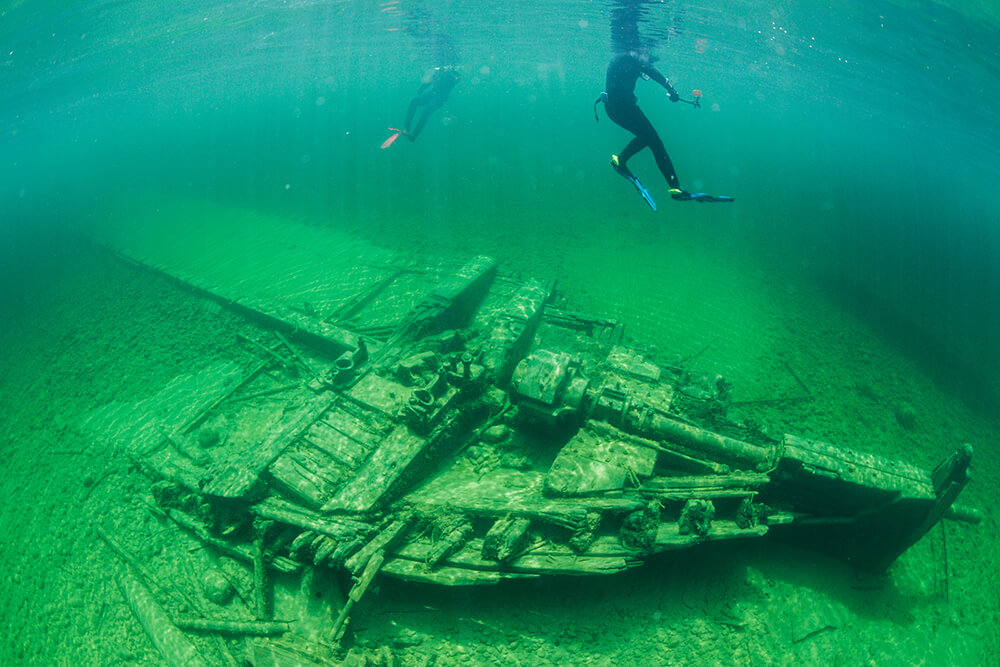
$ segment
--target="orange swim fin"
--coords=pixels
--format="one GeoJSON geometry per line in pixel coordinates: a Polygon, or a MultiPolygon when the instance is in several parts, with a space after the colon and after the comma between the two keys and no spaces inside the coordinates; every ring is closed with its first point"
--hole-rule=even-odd
{"type": "Polygon", "coordinates": [[[404,132],[401,130],[394,128],[388,128],[393,132],[381,145],[381,149],[386,149],[390,147],[404,132]]]}

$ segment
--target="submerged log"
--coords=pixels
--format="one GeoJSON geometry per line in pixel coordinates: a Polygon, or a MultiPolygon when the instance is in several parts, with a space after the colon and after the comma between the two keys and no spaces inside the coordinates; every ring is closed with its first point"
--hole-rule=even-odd
{"type": "Polygon", "coordinates": [[[385,529],[380,532],[345,562],[346,567],[354,574],[358,574],[376,552],[389,550],[396,543],[409,527],[413,519],[413,514],[405,511],[401,516],[393,520],[385,529]]]}
{"type": "Polygon", "coordinates": [[[446,527],[443,535],[430,549],[426,557],[426,564],[432,568],[456,551],[463,547],[473,533],[473,525],[463,517],[446,527]]]}
{"type": "Polygon", "coordinates": [[[253,523],[255,536],[253,546],[252,556],[254,583],[254,607],[257,620],[268,620],[270,616],[266,571],[264,560],[264,536],[271,522],[257,520],[253,523]]]}
{"type": "Polygon", "coordinates": [[[349,619],[349,614],[355,603],[361,599],[376,575],[381,568],[384,561],[384,552],[379,551],[374,554],[365,566],[364,570],[358,578],[348,594],[348,597],[335,622],[331,634],[332,641],[336,644],[340,642],[349,619]]]}
{"type": "Polygon", "coordinates": [[[198,652],[196,648],[170,620],[165,611],[159,606],[141,583],[125,569],[118,577],[117,584],[135,616],[153,644],[167,663],[177,667],[196,667],[209,665],[198,652]]]}
{"type": "Polygon", "coordinates": [[[175,625],[182,630],[200,632],[213,632],[222,634],[248,636],[265,636],[283,634],[290,631],[291,627],[290,623],[285,621],[236,621],[217,619],[209,619],[183,617],[175,619],[175,625]]]}
{"type": "Polygon", "coordinates": [[[528,531],[531,523],[529,519],[517,517],[513,515],[508,515],[495,522],[484,538],[481,553],[483,559],[505,562],[521,553],[525,548],[530,538],[528,531]]]}

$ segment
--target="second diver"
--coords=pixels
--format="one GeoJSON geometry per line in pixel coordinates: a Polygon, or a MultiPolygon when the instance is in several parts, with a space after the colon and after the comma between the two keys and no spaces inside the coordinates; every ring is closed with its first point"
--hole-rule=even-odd
{"type": "Polygon", "coordinates": [[[403,128],[388,128],[393,132],[383,143],[381,148],[385,149],[389,147],[401,136],[405,136],[411,141],[415,141],[423,129],[432,113],[442,107],[447,100],[452,90],[459,80],[459,75],[456,68],[452,66],[437,67],[430,71],[418,89],[417,94],[410,103],[403,128]],[[418,109],[423,105],[423,109],[415,127],[412,124],[418,109]]]}

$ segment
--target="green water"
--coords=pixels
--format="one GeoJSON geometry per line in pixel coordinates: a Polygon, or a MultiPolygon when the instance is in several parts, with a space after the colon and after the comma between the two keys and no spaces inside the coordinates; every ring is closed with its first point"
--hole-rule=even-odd
{"type": "MultiPolygon", "coordinates": [[[[660,57],[657,66],[685,96],[702,89],[702,109],[670,102],[654,82],[638,82],[639,103],[663,138],[685,188],[735,196],[735,204],[672,203],[648,150],[629,163],[660,204],[654,214],[607,165],[631,137],[600,110],[596,124],[590,105],[603,88],[613,2],[312,2],[308,1],[141,2],[0,2],[0,312],[8,324],[0,385],[9,404],[3,447],[20,466],[4,486],[4,521],[42,533],[47,523],[22,507],[41,474],[59,476],[63,464],[34,462],[26,434],[45,427],[43,419],[101,404],[68,401],[99,381],[104,402],[141,395],[150,372],[109,334],[128,321],[165,322],[178,312],[206,327],[203,314],[154,303],[171,300],[75,240],[109,221],[171,227],[180,218],[212,218],[234,209],[310,227],[351,232],[378,246],[448,257],[490,254],[508,271],[559,279],[576,306],[625,320],[633,334],[684,356],[702,350],[755,399],[777,389],[762,373],[782,366],[776,358],[809,364],[816,391],[838,396],[851,382],[835,372],[847,365],[891,396],[927,401],[947,415],[919,434],[894,435],[897,426],[864,402],[770,418],[857,446],[873,442],[928,466],[957,440],[973,440],[984,469],[977,500],[995,503],[1000,353],[1000,210],[996,193],[1000,154],[1000,12],[989,2],[874,1],[794,2],[661,2],[645,4],[640,30],[660,57]],[[379,149],[390,128],[400,124],[425,70],[438,64],[414,24],[453,38],[463,79],[417,140],[379,149]],[[52,359],[68,364],[67,340],[95,358],[77,374],[52,370],[52,359]],[[121,368],[100,372],[101,344],[120,357],[121,368]],[[829,356],[834,348],[857,349],[858,355],[829,356]]],[[[843,603],[867,618],[890,616],[906,663],[948,655],[969,664],[1000,649],[996,631],[995,517],[952,549],[971,560],[946,605],[909,580],[873,603],[843,603]],[[912,637],[940,635],[934,653],[912,637]],[[941,624],[915,624],[913,618],[938,615],[941,624]]],[[[75,639],[60,651],[39,627],[64,610],[67,597],[28,565],[37,551],[7,544],[3,553],[18,577],[0,612],[0,663],[50,664],[79,652],[90,661],[154,660],[154,653],[115,654],[101,633],[143,639],[127,615],[69,626],[75,639]]],[[[644,597],[640,622],[603,582],[599,597],[620,615],[604,652],[554,629],[521,646],[527,655],[656,664],[671,662],[620,646],[648,646],[624,629],[664,612],[644,597]]],[[[692,591],[662,645],[674,648],[720,618],[710,587],[692,591]]],[[[72,555],[99,547],[61,524],[48,531],[66,572],[90,581],[95,565],[72,555]]],[[[491,593],[477,602],[504,632],[527,632],[503,613],[523,603],[491,593]]],[[[790,587],[851,589],[850,577],[799,572],[777,587],[790,587]]],[[[481,646],[500,646],[503,636],[471,626],[435,628],[481,646]]],[[[783,657],[731,648],[701,654],[707,662],[783,657]]],[[[558,629],[572,627],[575,602],[544,609],[558,629]]],[[[775,577],[793,565],[756,554],[753,567],[775,577]]],[[[91,618],[93,596],[83,592],[70,613],[91,618]]],[[[650,582],[633,578],[624,587],[641,597],[650,582]]],[[[434,599],[465,617],[464,601],[434,599]]],[[[716,633],[720,646],[741,643],[732,634],[716,633]]],[[[192,347],[205,353],[213,333],[192,347]]],[[[683,567],[711,577],[694,562],[683,567]]]]}
{"type": "Polygon", "coordinates": [[[647,151],[632,164],[661,203],[659,216],[644,210],[605,165],[629,136],[606,119],[595,124],[590,110],[610,54],[609,3],[545,2],[495,7],[488,3],[262,3],[250,9],[235,3],[78,3],[69,11],[60,3],[9,3],[3,11],[3,201],[6,229],[28,219],[73,225],[124,195],[188,194],[289,215],[314,224],[354,228],[375,238],[392,237],[401,227],[439,243],[475,246],[501,234],[518,246],[530,246],[537,224],[582,238],[630,217],[640,226],[622,236],[627,248],[668,227],[711,226],[706,242],[730,242],[775,264],[813,272],[850,306],[860,299],[942,373],[959,366],[975,387],[969,398],[985,406],[995,403],[996,384],[983,369],[1000,368],[996,257],[1000,244],[993,184],[997,171],[997,20],[987,4],[839,3],[813,8],[791,3],[658,3],[647,6],[640,29],[662,59],[658,65],[682,92],[704,90],[703,109],[669,103],[655,84],[640,82],[636,94],[663,137],[685,187],[735,195],[739,205],[717,210],[672,206],[647,151]],[[413,21],[453,38],[464,78],[419,142],[379,151],[387,126],[398,125],[425,69],[434,65],[433,50],[410,27],[413,21]]]}

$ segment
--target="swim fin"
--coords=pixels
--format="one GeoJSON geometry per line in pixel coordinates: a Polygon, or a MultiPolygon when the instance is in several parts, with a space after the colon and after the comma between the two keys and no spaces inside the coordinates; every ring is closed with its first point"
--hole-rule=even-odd
{"type": "Polygon", "coordinates": [[[681,201],[696,201],[702,203],[710,203],[731,202],[735,201],[733,197],[723,195],[713,196],[703,192],[695,193],[690,193],[683,190],[671,189],[671,196],[674,200],[681,201]]]}
{"type": "Polygon", "coordinates": [[[632,184],[641,196],[654,212],[657,211],[657,206],[649,191],[646,189],[635,175],[625,167],[619,165],[617,155],[612,155],[611,160],[611,165],[615,171],[632,184]]]}
{"type": "Polygon", "coordinates": [[[405,131],[389,127],[389,130],[393,132],[381,145],[381,149],[386,149],[390,147],[405,131]]]}

